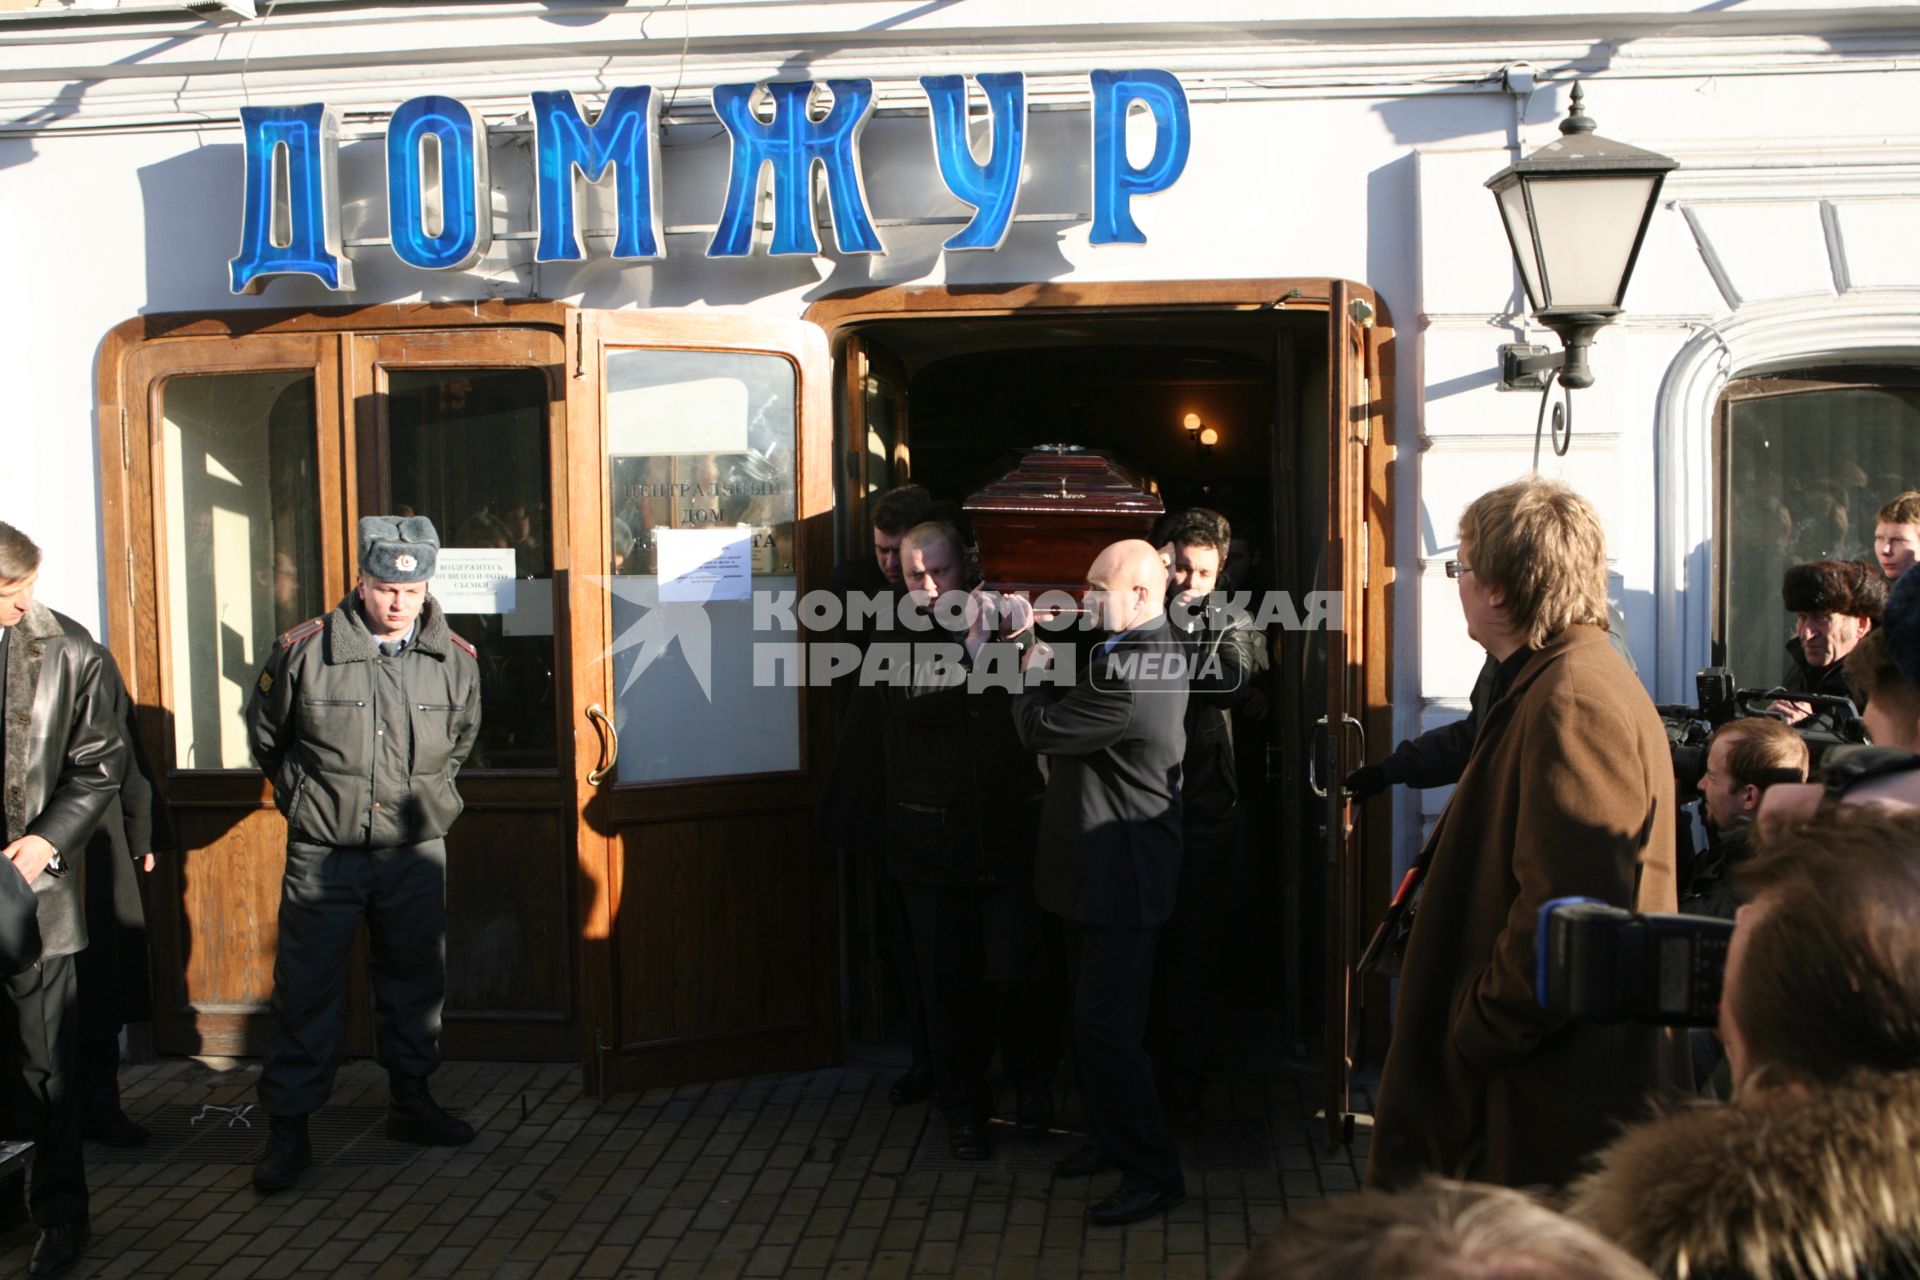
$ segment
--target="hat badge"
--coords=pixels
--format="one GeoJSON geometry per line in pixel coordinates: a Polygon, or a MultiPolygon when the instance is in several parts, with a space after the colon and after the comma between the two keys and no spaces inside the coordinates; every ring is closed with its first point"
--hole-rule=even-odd
{"type": "Polygon", "coordinates": [[[413,554],[403,553],[395,557],[395,563],[397,568],[403,572],[412,572],[418,567],[418,560],[413,554]]]}

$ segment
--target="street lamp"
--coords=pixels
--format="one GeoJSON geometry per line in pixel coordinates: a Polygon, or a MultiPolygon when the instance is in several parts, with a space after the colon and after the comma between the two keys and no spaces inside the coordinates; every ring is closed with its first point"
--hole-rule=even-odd
{"type": "Polygon", "coordinates": [[[1555,376],[1567,388],[1585,388],[1593,384],[1586,353],[1597,330],[1617,317],[1666,173],[1679,166],[1672,158],[1598,136],[1583,109],[1583,89],[1574,83],[1568,118],[1561,123],[1561,138],[1501,171],[1485,183],[1495,196],[1535,320],[1560,335],[1565,351],[1557,353],[1529,344],[1502,345],[1502,390],[1547,389],[1555,376]]]}

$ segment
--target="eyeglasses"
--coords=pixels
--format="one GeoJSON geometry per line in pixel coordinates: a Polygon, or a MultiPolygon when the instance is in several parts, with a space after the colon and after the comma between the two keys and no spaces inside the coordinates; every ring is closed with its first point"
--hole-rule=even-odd
{"type": "Polygon", "coordinates": [[[1473,571],[1469,565],[1458,559],[1445,561],[1445,574],[1450,579],[1457,579],[1473,571]]]}

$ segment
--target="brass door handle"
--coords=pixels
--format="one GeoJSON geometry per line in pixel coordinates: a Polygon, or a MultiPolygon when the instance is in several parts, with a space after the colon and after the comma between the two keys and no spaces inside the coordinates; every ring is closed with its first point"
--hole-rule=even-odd
{"type": "Polygon", "coordinates": [[[598,767],[589,772],[587,779],[590,785],[601,786],[617,761],[619,745],[617,729],[597,702],[586,709],[587,718],[603,728],[601,739],[602,746],[601,761],[598,767]]]}

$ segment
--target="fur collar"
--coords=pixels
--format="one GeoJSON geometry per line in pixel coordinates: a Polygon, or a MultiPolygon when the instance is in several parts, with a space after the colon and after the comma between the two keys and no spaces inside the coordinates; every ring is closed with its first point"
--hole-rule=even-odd
{"type": "Polygon", "coordinates": [[[1648,1264],[1657,1274],[1679,1280],[1721,1275],[1813,1280],[1913,1274],[1920,1265],[1920,1070],[1897,1073],[1860,1073],[1844,1082],[1800,1097],[1784,1092],[1758,1095],[1744,1105],[1693,1105],[1630,1131],[1602,1154],[1599,1169],[1573,1186],[1568,1210],[1648,1264]]]}
{"type": "MultiPolygon", "coordinates": [[[[13,780],[28,777],[36,736],[32,722],[45,654],[44,640],[60,637],[67,633],[63,618],[37,601],[10,630],[4,649],[4,672],[8,726],[0,726],[5,776],[13,780]],[[26,732],[7,731],[23,718],[30,720],[26,732]]],[[[4,812],[5,838],[9,841],[25,833],[32,816],[26,812],[27,798],[23,788],[8,787],[4,812]]]]}
{"type": "MultiPolygon", "coordinates": [[[[378,643],[371,634],[358,605],[357,593],[351,591],[325,619],[327,638],[326,660],[331,664],[370,661],[378,654],[378,643]]],[[[451,642],[451,631],[438,601],[429,596],[416,623],[414,639],[410,648],[440,659],[447,657],[451,642]]]]}

